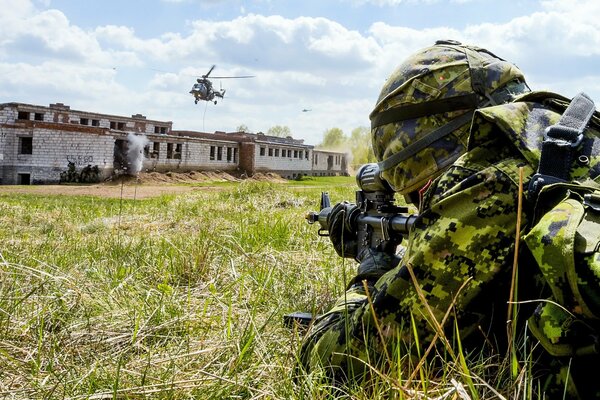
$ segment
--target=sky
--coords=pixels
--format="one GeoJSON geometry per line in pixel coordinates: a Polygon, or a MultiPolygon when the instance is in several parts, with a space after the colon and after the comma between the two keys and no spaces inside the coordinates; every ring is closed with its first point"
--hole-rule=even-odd
{"type": "Polygon", "coordinates": [[[314,145],[320,143],[326,130],[336,127],[348,135],[357,127],[369,126],[368,116],[386,79],[406,57],[440,39],[452,39],[486,48],[522,68],[531,89],[553,91],[571,97],[583,90],[600,103],[600,0],[588,0],[199,0],[0,0],[0,103],[15,102],[43,105],[59,102],[70,105],[72,109],[126,116],[141,113],[149,119],[173,122],[173,130],[232,131],[243,125],[253,132],[266,132],[275,125],[288,126],[293,137],[314,145]],[[213,79],[213,86],[226,89],[225,98],[217,104],[202,102],[195,104],[189,91],[196,78],[207,72],[215,64],[214,76],[254,75],[249,79],[213,79]]]}

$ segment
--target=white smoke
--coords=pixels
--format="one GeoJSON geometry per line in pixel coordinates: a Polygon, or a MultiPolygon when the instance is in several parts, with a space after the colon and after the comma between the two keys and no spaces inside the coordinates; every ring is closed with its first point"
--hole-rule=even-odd
{"type": "Polygon", "coordinates": [[[149,144],[148,138],[144,135],[136,135],[130,132],[127,137],[128,143],[127,158],[129,166],[128,170],[128,174],[133,175],[137,175],[141,170],[143,165],[144,157],[144,147],[149,144]]]}

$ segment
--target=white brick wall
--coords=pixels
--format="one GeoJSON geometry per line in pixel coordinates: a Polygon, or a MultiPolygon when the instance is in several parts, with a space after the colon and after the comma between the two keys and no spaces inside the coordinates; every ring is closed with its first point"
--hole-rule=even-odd
{"type": "MultiPolygon", "coordinates": [[[[61,172],[66,170],[70,160],[79,168],[97,165],[105,177],[113,172],[115,144],[116,139],[125,140],[126,131],[143,130],[150,142],[150,153],[153,149],[153,142],[159,143],[159,158],[145,158],[143,169],[150,171],[232,170],[238,169],[242,145],[232,136],[232,140],[200,137],[173,136],[155,132],[155,127],[165,128],[165,132],[171,131],[171,122],[108,115],[16,103],[9,103],[0,108],[0,123],[4,124],[0,130],[0,183],[16,183],[17,173],[30,174],[32,183],[58,182],[61,172]],[[32,154],[19,154],[19,136],[32,137],[32,154]],[[18,110],[29,112],[29,122],[18,121],[18,110]],[[98,120],[97,129],[76,128],[80,125],[93,126],[92,120],[98,120]],[[116,127],[117,132],[110,130],[111,122],[124,124],[116,127]],[[42,114],[44,123],[37,123],[35,113],[42,114]],[[168,143],[172,143],[172,157],[167,158],[168,143]],[[59,125],[54,123],[56,113],[60,114],[59,125]],[[180,156],[176,157],[178,143],[181,147],[180,156]],[[69,128],[61,128],[60,122],[68,124],[69,128]]],[[[286,177],[294,177],[300,174],[321,174],[343,173],[347,164],[343,154],[313,149],[299,141],[290,140],[257,135],[253,144],[254,152],[254,165],[250,165],[251,157],[243,167],[257,171],[274,171],[286,177]]]]}
{"type": "Polygon", "coordinates": [[[159,158],[146,158],[143,165],[144,169],[150,171],[166,171],[207,169],[210,170],[231,170],[236,169],[239,163],[239,145],[235,143],[216,140],[204,139],[194,139],[186,140],[182,138],[169,137],[165,135],[147,135],[150,141],[149,150],[152,151],[154,141],[159,143],[159,158]],[[175,156],[176,145],[181,143],[181,153],[179,159],[173,158],[167,158],[168,153],[167,151],[168,143],[172,143],[173,156],[175,156]],[[214,147],[213,156],[211,160],[211,147],[214,147]],[[221,156],[219,160],[219,146],[221,149],[221,156]],[[230,158],[228,162],[228,149],[229,149],[230,158]]]}
{"type": "Polygon", "coordinates": [[[309,170],[311,166],[311,150],[305,147],[288,146],[281,144],[271,144],[257,143],[255,147],[255,167],[256,171],[265,171],[269,170],[284,171],[300,171],[309,170]]]}
{"type": "Polygon", "coordinates": [[[40,181],[49,182],[59,182],[61,172],[67,169],[69,161],[74,162],[79,169],[89,165],[97,165],[105,175],[109,174],[113,167],[114,138],[109,135],[103,135],[35,128],[29,129],[3,128],[0,137],[0,148],[3,155],[2,160],[5,171],[3,181],[10,182],[17,178],[6,174],[16,171],[31,173],[32,182],[40,181]],[[32,137],[32,154],[20,154],[19,143],[21,137],[32,137]]]}
{"type": "Polygon", "coordinates": [[[13,108],[6,107],[0,110],[0,123],[6,123],[11,122],[11,123],[15,121],[17,117],[17,110],[13,108]]]}
{"type": "Polygon", "coordinates": [[[344,156],[347,160],[347,156],[343,153],[331,152],[320,150],[314,150],[313,154],[312,163],[312,170],[319,171],[319,172],[330,171],[338,173],[343,172],[342,167],[343,166],[348,164],[343,161],[344,156]],[[331,166],[329,161],[331,158],[331,166]]]}

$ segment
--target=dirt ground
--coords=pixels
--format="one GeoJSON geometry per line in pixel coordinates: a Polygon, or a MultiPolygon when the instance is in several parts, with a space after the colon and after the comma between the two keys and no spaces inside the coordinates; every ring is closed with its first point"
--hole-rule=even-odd
{"type": "Polygon", "coordinates": [[[30,194],[59,195],[63,194],[72,195],[88,195],[111,198],[140,199],[158,196],[165,194],[183,193],[201,190],[213,190],[218,187],[210,186],[194,186],[193,183],[229,182],[240,182],[244,180],[279,182],[288,182],[277,174],[255,174],[250,178],[238,177],[222,172],[216,172],[160,173],[152,172],[150,173],[141,173],[136,177],[125,176],[97,184],[81,184],[41,185],[19,186],[8,185],[0,186],[0,195],[4,194],[25,193],[30,194]],[[185,183],[193,185],[181,185],[185,183]]]}

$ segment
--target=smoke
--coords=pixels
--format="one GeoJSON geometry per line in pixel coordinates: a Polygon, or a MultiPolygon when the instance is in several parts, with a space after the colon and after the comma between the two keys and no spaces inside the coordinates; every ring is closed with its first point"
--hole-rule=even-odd
{"type": "Polygon", "coordinates": [[[128,143],[127,158],[129,166],[128,171],[128,175],[137,175],[141,170],[143,165],[144,157],[144,148],[149,142],[148,138],[144,135],[136,135],[130,132],[127,137],[128,143]]]}

